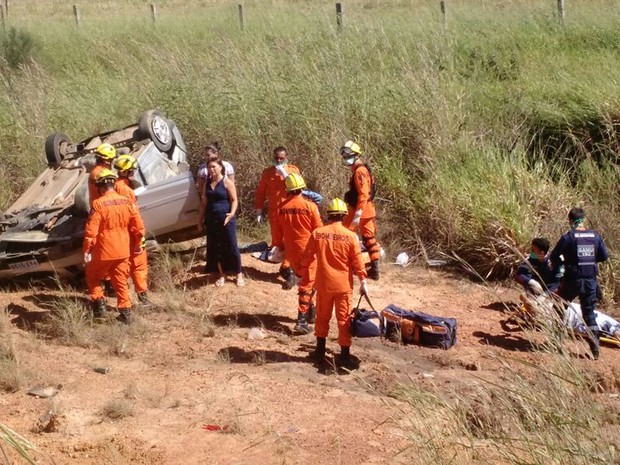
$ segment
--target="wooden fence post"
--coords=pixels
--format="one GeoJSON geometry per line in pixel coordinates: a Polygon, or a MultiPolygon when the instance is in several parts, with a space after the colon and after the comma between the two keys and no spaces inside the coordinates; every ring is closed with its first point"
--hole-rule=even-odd
{"type": "Polygon", "coordinates": [[[151,17],[153,22],[156,22],[157,16],[157,9],[155,4],[151,3],[150,6],[151,17]]]}
{"type": "Polygon", "coordinates": [[[440,9],[442,17],[442,25],[444,29],[447,27],[447,18],[445,1],[443,0],[441,0],[440,3],[440,9]]]}
{"type": "Polygon", "coordinates": [[[336,18],[338,30],[342,30],[344,26],[344,7],[342,3],[338,2],[337,4],[336,2],[336,18]]]}
{"type": "Polygon", "coordinates": [[[238,9],[240,28],[242,30],[244,30],[244,21],[243,10],[243,6],[242,4],[238,4],[238,9]]]}
{"type": "Polygon", "coordinates": [[[565,11],[565,4],[564,0],[557,0],[557,4],[559,19],[560,24],[564,25],[565,11]]]}
{"type": "Polygon", "coordinates": [[[77,27],[81,26],[80,25],[81,18],[79,9],[78,5],[74,4],[73,7],[73,11],[77,27]]]}

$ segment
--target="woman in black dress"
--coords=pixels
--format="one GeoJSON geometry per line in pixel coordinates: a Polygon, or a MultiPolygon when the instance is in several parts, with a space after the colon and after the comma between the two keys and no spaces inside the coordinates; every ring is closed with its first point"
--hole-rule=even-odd
{"type": "Polygon", "coordinates": [[[235,214],[238,206],[235,184],[225,176],[225,169],[221,160],[209,161],[207,167],[208,177],[201,207],[201,213],[199,227],[206,231],[207,245],[206,272],[213,277],[218,276],[215,282],[215,286],[223,286],[226,274],[235,274],[237,286],[245,285],[241,267],[241,259],[237,242],[235,214]]]}

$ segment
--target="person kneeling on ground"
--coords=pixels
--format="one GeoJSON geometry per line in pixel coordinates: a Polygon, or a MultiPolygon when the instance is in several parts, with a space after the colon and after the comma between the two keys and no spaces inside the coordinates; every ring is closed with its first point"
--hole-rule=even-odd
{"type": "Polygon", "coordinates": [[[325,360],[326,343],[332,311],[334,307],[338,324],[338,343],[341,348],[340,363],[344,365],[350,363],[350,348],[352,341],[350,329],[351,300],[353,287],[353,272],[360,279],[360,294],[369,295],[366,280],[367,275],[362,258],[358,239],[356,234],[343,226],[342,221],[347,214],[347,205],[340,199],[336,198],[331,201],[327,209],[329,224],[314,230],[308,242],[301,264],[302,279],[299,286],[303,286],[309,281],[311,264],[316,260],[316,275],[315,288],[317,293],[316,300],[317,311],[315,325],[316,346],[315,357],[318,364],[325,360]]]}
{"type": "Polygon", "coordinates": [[[515,276],[515,280],[524,287],[526,291],[536,295],[546,292],[555,293],[559,286],[564,273],[563,268],[561,264],[553,266],[548,255],[550,244],[548,240],[544,238],[534,238],[531,242],[531,248],[529,256],[524,263],[519,266],[515,276]]]}

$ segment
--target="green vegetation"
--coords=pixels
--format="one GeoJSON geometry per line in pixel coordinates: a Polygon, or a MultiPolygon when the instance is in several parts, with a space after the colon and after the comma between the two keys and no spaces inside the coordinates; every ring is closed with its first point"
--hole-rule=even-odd
{"type": "MultiPolygon", "coordinates": [[[[620,62],[619,8],[603,0],[569,3],[564,28],[557,21],[554,1],[477,1],[448,2],[447,26],[443,28],[437,1],[346,2],[345,31],[337,31],[333,2],[245,2],[245,31],[239,31],[236,2],[158,1],[159,21],[154,25],[144,2],[85,2],[81,5],[83,22],[78,30],[73,23],[69,1],[15,2],[9,21],[18,34],[11,40],[22,63],[14,67],[5,48],[0,106],[0,146],[5,155],[0,170],[0,204],[6,206],[43,167],[42,143],[47,134],[58,129],[77,139],[131,122],[146,108],[160,108],[181,126],[194,157],[201,145],[218,139],[224,147],[224,158],[232,161],[238,171],[239,188],[246,212],[259,174],[275,145],[287,145],[313,187],[328,196],[343,193],[348,173],[340,164],[336,149],[350,136],[360,141],[380,177],[380,220],[384,241],[428,253],[456,251],[483,275],[505,276],[515,256],[506,252],[512,245],[525,246],[532,235],[544,234],[555,240],[566,227],[567,208],[577,204],[584,206],[595,226],[603,232],[613,252],[620,235],[618,216],[617,124],[620,114],[620,89],[614,76],[620,62]]],[[[604,274],[610,285],[613,265],[604,274]]]]}

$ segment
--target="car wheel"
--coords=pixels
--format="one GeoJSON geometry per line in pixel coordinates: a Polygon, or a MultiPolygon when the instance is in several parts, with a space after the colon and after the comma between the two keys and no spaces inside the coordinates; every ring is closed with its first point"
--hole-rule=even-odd
{"type": "Polygon", "coordinates": [[[67,147],[72,143],[70,138],[65,134],[58,132],[49,135],[45,142],[45,153],[48,166],[55,167],[59,165],[67,153],[67,147]]]}
{"type": "Polygon", "coordinates": [[[142,138],[150,138],[158,149],[163,152],[167,152],[173,146],[173,133],[170,125],[162,113],[156,110],[149,110],[141,115],[138,123],[139,133],[142,138]]]}

